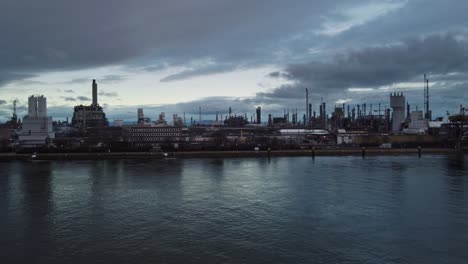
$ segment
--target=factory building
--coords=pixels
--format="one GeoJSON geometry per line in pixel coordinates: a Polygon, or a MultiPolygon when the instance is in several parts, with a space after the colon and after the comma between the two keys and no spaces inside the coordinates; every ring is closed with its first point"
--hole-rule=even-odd
{"type": "Polygon", "coordinates": [[[19,143],[21,147],[40,147],[46,145],[49,139],[55,138],[55,134],[53,131],[52,122],[52,118],[47,115],[47,102],[46,97],[42,96],[33,96],[28,97],[28,114],[23,119],[22,127],[18,134],[19,143]]]}
{"type": "Polygon", "coordinates": [[[177,115],[179,114],[175,113],[173,115],[173,126],[184,126],[184,123],[182,118],[177,115]]]}
{"type": "Polygon", "coordinates": [[[394,93],[390,95],[390,106],[391,106],[393,110],[392,119],[392,131],[395,132],[400,132],[402,123],[405,121],[405,98],[402,93],[394,93]]]}
{"type": "Polygon", "coordinates": [[[335,130],[335,131],[344,127],[344,117],[345,119],[344,110],[344,105],[343,107],[339,107],[335,106],[335,109],[333,113],[332,114],[331,121],[332,129],[335,130]]]}
{"type": "Polygon", "coordinates": [[[91,105],[85,106],[83,105],[75,106],[72,120],[72,124],[74,127],[78,127],[83,129],[88,128],[103,128],[108,126],[108,122],[105,114],[102,107],[98,103],[97,95],[98,95],[97,89],[97,85],[96,80],[93,80],[92,85],[92,94],[93,96],[91,105]]]}
{"type": "Polygon", "coordinates": [[[168,126],[124,126],[125,133],[126,139],[132,146],[137,148],[154,146],[163,143],[177,143],[189,140],[183,135],[187,135],[187,128],[182,127],[168,126]]]}
{"type": "Polygon", "coordinates": [[[259,105],[256,110],[256,122],[257,124],[261,124],[261,108],[259,105]]]}
{"type": "Polygon", "coordinates": [[[408,134],[423,134],[427,132],[428,128],[428,124],[427,120],[423,118],[423,112],[421,111],[412,111],[410,115],[410,121],[408,125],[408,128],[403,129],[404,132],[408,134]]]}
{"type": "Polygon", "coordinates": [[[144,112],[142,108],[138,108],[137,111],[137,124],[140,125],[149,125],[151,123],[151,119],[145,117],[144,112]]]}
{"type": "Polygon", "coordinates": [[[158,118],[156,122],[154,123],[158,126],[166,126],[167,124],[167,122],[165,118],[165,112],[161,112],[158,116],[158,118]]]}

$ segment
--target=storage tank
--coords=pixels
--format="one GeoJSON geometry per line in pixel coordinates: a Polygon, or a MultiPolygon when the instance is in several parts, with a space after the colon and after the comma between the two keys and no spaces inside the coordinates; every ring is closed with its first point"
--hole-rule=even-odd
{"type": "Polygon", "coordinates": [[[36,97],[33,95],[28,98],[28,116],[32,118],[35,117],[37,117],[37,97],[36,97]]]}
{"type": "Polygon", "coordinates": [[[42,96],[37,97],[37,106],[38,104],[37,111],[37,117],[47,117],[47,101],[46,97],[42,96]]]}

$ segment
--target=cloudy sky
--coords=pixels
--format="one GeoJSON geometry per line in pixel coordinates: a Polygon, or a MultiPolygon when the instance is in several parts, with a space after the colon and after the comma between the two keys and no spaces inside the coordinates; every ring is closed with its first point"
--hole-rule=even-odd
{"type": "Polygon", "coordinates": [[[235,113],[252,113],[257,106],[262,106],[264,113],[278,114],[286,108],[304,112],[304,89],[308,87],[315,110],[321,100],[327,102],[330,113],[334,104],[345,102],[353,105],[362,103],[388,105],[390,92],[403,92],[414,109],[423,107],[423,73],[429,75],[434,116],[441,116],[456,112],[460,104],[468,104],[468,20],[466,16],[468,1],[460,0],[291,0],[133,0],[86,0],[74,1],[52,0],[1,0],[0,8],[0,122],[11,116],[13,100],[18,100],[19,117],[25,114],[27,97],[32,94],[43,94],[48,98],[49,114],[58,120],[72,115],[73,105],[90,104],[92,78],[99,83],[99,101],[110,119],[136,120],[136,107],[143,107],[147,116],[155,118],[158,112],[197,114],[200,105],[206,118],[217,111],[226,113],[230,105],[235,113]]]}

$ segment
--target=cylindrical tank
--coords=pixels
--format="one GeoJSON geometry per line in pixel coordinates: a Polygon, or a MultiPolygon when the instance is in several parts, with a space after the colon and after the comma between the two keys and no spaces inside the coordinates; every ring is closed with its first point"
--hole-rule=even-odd
{"type": "Polygon", "coordinates": [[[28,116],[31,117],[37,117],[37,98],[33,95],[28,98],[28,116]]]}

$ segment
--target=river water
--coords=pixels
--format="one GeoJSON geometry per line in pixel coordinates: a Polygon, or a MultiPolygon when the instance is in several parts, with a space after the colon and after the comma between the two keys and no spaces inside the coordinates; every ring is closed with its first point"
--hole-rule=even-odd
{"type": "Polygon", "coordinates": [[[468,263],[468,156],[427,155],[420,158],[416,156],[329,157],[255,158],[221,159],[70,161],[36,162],[0,162],[0,263],[26,262],[31,263],[294,263],[468,263]]]}

